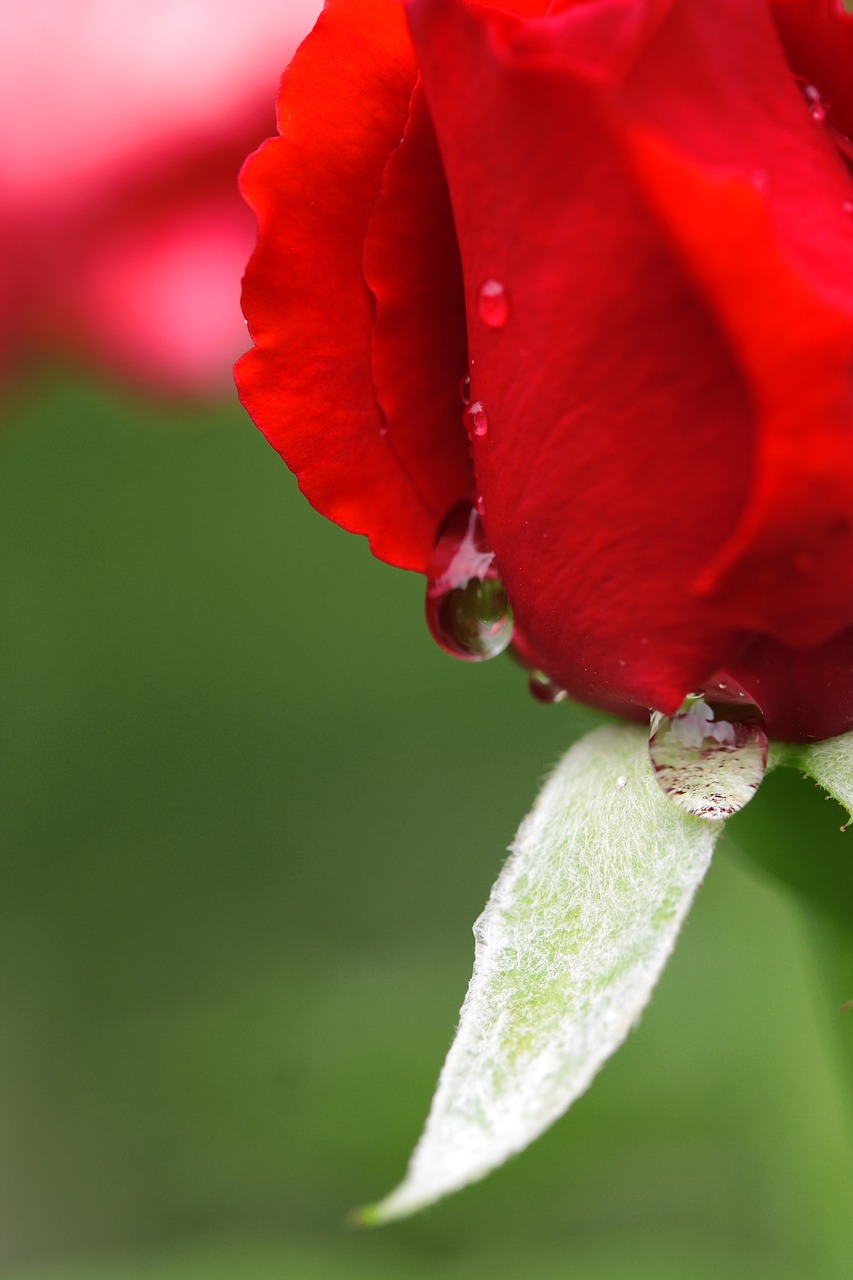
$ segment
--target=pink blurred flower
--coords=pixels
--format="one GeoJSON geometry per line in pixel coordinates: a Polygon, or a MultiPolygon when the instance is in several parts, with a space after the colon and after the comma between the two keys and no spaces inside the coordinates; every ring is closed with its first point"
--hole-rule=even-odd
{"type": "Polygon", "coordinates": [[[272,108],[281,69],[320,11],[318,0],[31,0],[0,13],[0,234],[4,248],[0,270],[0,336],[5,366],[33,351],[57,350],[97,362],[126,378],[170,392],[217,394],[231,387],[231,364],[248,344],[239,306],[239,280],[255,239],[255,222],[237,194],[236,179],[243,157],[273,129],[272,108]]]}

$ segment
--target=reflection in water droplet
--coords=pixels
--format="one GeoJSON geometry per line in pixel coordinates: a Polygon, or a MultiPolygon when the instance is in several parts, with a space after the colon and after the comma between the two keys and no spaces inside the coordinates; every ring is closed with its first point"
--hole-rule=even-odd
{"type": "Polygon", "coordinates": [[[459,394],[464,406],[469,406],[471,398],[471,378],[470,374],[466,374],[460,379],[459,388],[459,394]]]}
{"type": "Polygon", "coordinates": [[[489,425],[487,415],[483,403],[478,400],[468,405],[463,415],[468,433],[472,437],[483,438],[487,435],[489,425]]]}
{"type": "Polygon", "coordinates": [[[484,323],[494,328],[500,328],[505,325],[509,317],[509,302],[504,285],[494,279],[486,281],[481,287],[478,298],[478,308],[479,314],[484,323]]]}
{"type": "Polygon", "coordinates": [[[728,682],[690,694],[672,717],[652,711],[648,751],[656,778],[664,793],[679,807],[694,816],[721,821],[743,808],[756,792],[766,772],[768,739],[763,716],[758,706],[734,681],[728,682]]]}
{"type": "Polygon", "coordinates": [[[564,701],[569,697],[567,691],[550,678],[546,673],[540,670],[535,670],[530,673],[528,684],[530,693],[537,701],[550,704],[558,703],[564,701]]]}
{"type": "Polygon", "coordinates": [[[828,108],[819,91],[813,84],[806,83],[801,85],[802,91],[807,103],[812,118],[818,123],[822,123],[826,120],[828,108]]]}
{"type": "Polygon", "coordinates": [[[426,618],[430,632],[440,647],[453,656],[469,661],[480,661],[494,657],[504,651],[512,640],[513,624],[512,611],[495,565],[494,552],[487,546],[479,516],[471,504],[463,503],[453,509],[443,524],[427,569],[426,618]]]}

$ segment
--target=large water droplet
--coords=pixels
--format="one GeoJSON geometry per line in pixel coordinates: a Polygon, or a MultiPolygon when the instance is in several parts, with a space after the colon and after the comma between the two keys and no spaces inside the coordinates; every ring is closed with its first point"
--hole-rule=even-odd
{"type": "Polygon", "coordinates": [[[467,431],[470,437],[483,438],[487,435],[489,427],[486,411],[482,401],[477,400],[469,404],[463,415],[467,431]]]}
{"type": "Polygon", "coordinates": [[[766,772],[768,739],[762,711],[737,683],[727,678],[689,695],[671,718],[653,710],[651,718],[649,752],[656,779],[664,792],[679,808],[698,817],[722,821],[743,808],[756,792],[766,772]]]}
{"type": "Polygon", "coordinates": [[[481,522],[476,510],[465,502],[453,509],[443,524],[427,569],[426,620],[433,638],[448,654],[469,661],[480,661],[494,657],[504,651],[511,642],[513,629],[512,611],[496,568],[494,553],[486,542],[481,522]]]}
{"type": "Polygon", "coordinates": [[[479,314],[484,323],[494,328],[500,328],[505,325],[509,317],[509,302],[504,284],[492,279],[486,281],[480,288],[478,299],[478,306],[479,314]]]}

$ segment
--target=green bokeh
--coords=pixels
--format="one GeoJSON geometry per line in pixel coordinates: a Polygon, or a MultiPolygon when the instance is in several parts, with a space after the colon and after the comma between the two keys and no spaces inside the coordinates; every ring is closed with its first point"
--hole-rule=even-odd
{"type": "Polygon", "coordinates": [[[775,781],[725,841],[645,1022],[570,1115],[532,1149],[488,1180],[411,1222],[365,1234],[342,1225],[347,1208],[385,1193],[399,1177],[422,1122],[471,968],[471,925],[545,770],[596,717],[580,708],[536,704],[508,658],[477,668],[448,659],[426,638],[420,581],[374,562],[362,540],[346,536],[311,512],[288,473],[234,405],[205,414],[131,403],[68,379],[32,385],[5,423],[2,448],[2,867],[0,885],[0,1272],[5,1280],[473,1280],[490,1277],[669,1280],[846,1280],[853,1271],[853,1161],[841,1063],[853,1021],[843,1022],[843,948],[828,928],[824,968],[812,961],[792,899],[757,867],[774,868],[773,840],[791,857],[813,837],[827,858],[846,848],[830,805],[814,816],[811,791],[792,773],[775,781]]]}

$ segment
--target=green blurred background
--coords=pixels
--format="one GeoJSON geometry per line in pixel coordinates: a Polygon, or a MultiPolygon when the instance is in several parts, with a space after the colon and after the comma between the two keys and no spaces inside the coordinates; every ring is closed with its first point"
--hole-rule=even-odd
{"type": "Polygon", "coordinates": [[[70,374],[40,372],[6,409],[2,440],[2,859],[0,863],[0,1274],[7,1280],[473,1280],[477,1277],[840,1280],[853,1274],[853,1167],[849,1086],[853,1079],[853,970],[842,938],[851,918],[853,835],[839,836],[840,811],[792,773],[771,777],[752,807],[732,823],[648,1015],[590,1092],[545,1138],[490,1179],[410,1222],[368,1233],[346,1228],[346,1210],[391,1189],[420,1130],[470,972],[473,922],[546,769],[596,717],[580,708],[535,704],[509,659],[471,668],[441,655],[424,632],[420,581],[373,561],[363,540],[347,536],[309,510],[290,475],[234,403],[212,411],[132,402],[70,374]],[[805,880],[822,914],[807,920],[774,875],[805,880]]]}

